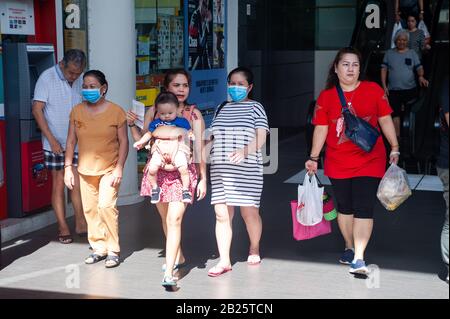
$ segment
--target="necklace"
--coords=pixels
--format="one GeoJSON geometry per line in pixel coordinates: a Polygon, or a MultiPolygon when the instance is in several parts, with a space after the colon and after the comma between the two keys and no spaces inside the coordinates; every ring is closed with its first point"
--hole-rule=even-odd
{"type": "MultiPolygon", "coordinates": [[[[341,114],[341,115],[337,122],[336,128],[337,138],[341,138],[341,135],[344,130],[345,126],[345,123],[343,114],[341,114]]],[[[353,93],[349,101],[347,101],[347,105],[350,112],[354,112],[352,105],[352,102],[356,92],[359,87],[359,85],[357,85],[355,89],[354,88],[353,93]]],[[[345,97],[345,92],[344,95],[345,97]]]]}
{"type": "MultiPolygon", "coordinates": [[[[360,85],[360,83],[358,83],[355,87],[353,91],[352,95],[349,101],[347,101],[347,104],[350,109],[352,106],[352,102],[357,90],[358,90],[358,89],[360,85]]],[[[345,91],[344,94],[345,96],[345,91]]]]}

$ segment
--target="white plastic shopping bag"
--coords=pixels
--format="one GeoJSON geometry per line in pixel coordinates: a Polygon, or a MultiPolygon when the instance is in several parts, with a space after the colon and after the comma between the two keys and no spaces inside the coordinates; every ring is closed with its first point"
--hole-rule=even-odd
{"type": "Polygon", "coordinates": [[[305,226],[313,226],[318,224],[322,221],[323,217],[323,196],[324,188],[319,186],[316,176],[310,176],[306,173],[303,184],[298,186],[298,197],[297,218],[298,222],[305,226]]]}
{"type": "Polygon", "coordinates": [[[425,38],[429,38],[430,36],[430,34],[426,25],[424,21],[422,20],[421,19],[418,25],[418,29],[423,31],[423,32],[425,36],[425,38]]]}
{"type": "Polygon", "coordinates": [[[378,189],[377,196],[380,201],[385,208],[390,211],[394,211],[413,194],[412,193],[409,183],[406,171],[402,169],[393,163],[387,171],[380,184],[378,189]]]}
{"type": "Polygon", "coordinates": [[[391,43],[391,47],[393,50],[396,46],[395,41],[395,37],[397,33],[398,32],[403,29],[401,24],[402,23],[398,22],[394,24],[392,34],[391,43]]]}

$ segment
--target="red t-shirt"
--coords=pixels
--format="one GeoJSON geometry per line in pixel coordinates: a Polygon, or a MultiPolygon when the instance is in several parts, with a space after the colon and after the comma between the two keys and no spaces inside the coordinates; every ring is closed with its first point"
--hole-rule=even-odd
{"type": "MultiPolygon", "coordinates": [[[[342,116],[342,108],[336,88],[326,90],[322,91],[317,101],[313,122],[314,125],[328,125],[328,135],[326,140],[325,175],[335,179],[341,179],[357,177],[376,177],[381,178],[384,176],[386,168],[386,153],[382,137],[380,136],[373,150],[369,154],[361,149],[345,136],[345,126],[338,138],[337,127],[339,120],[342,116]]],[[[392,110],[384,91],[377,83],[365,81],[361,83],[359,87],[353,91],[349,92],[344,92],[347,102],[351,102],[354,114],[367,121],[373,126],[378,128],[378,119],[391,114],[392,110]]]]}

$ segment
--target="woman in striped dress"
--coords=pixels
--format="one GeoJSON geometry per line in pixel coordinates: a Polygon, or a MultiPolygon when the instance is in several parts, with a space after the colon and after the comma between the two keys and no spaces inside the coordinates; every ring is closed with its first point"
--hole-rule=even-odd
{"type": "Polygon", "coordinates": [[[234,207],[239,207],[250,237],[250,244],[248,264],[257,266],[261,261],[259,254],[259,244],[262,232],[262,222],[259,212],[261,194],[263,187],[263,163],[260,149],[265,144],[267,135],[269,130],[267,117],[264,108],[260,103],[250,100],[248,96],[253,87],[253,74],[249,69],[241,67],[232,71],[228,77],[228,92],[232,100],[219,108],[211,126],[213,141],[211,152],[211,172],[212,194],[211,204],[215,206],[216,220],[216,236],[220,257],[219,263],[208,271],[208,276],[216,277],[231,270],[230,250],[232,237],[232,221],[234,214],[234,207]]]}

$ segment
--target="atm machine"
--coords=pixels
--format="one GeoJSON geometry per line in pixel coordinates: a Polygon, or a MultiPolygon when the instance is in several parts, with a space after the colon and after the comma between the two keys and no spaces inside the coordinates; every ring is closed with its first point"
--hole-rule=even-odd
{"type": "Polygon", "coordinates": [[[3,44],[3,61],[5,97],[6,141],[6,174],[7,184],[8,217],[24,217],[31,213],[36,212],[51,205],[51,175],[47,170],[44,164],[44,155],[41,140],[41,133],[32,114],[32,103],[35,85],[41,73],[55,64],[55,54],[53,44],[8,43],[3,44]]]}

